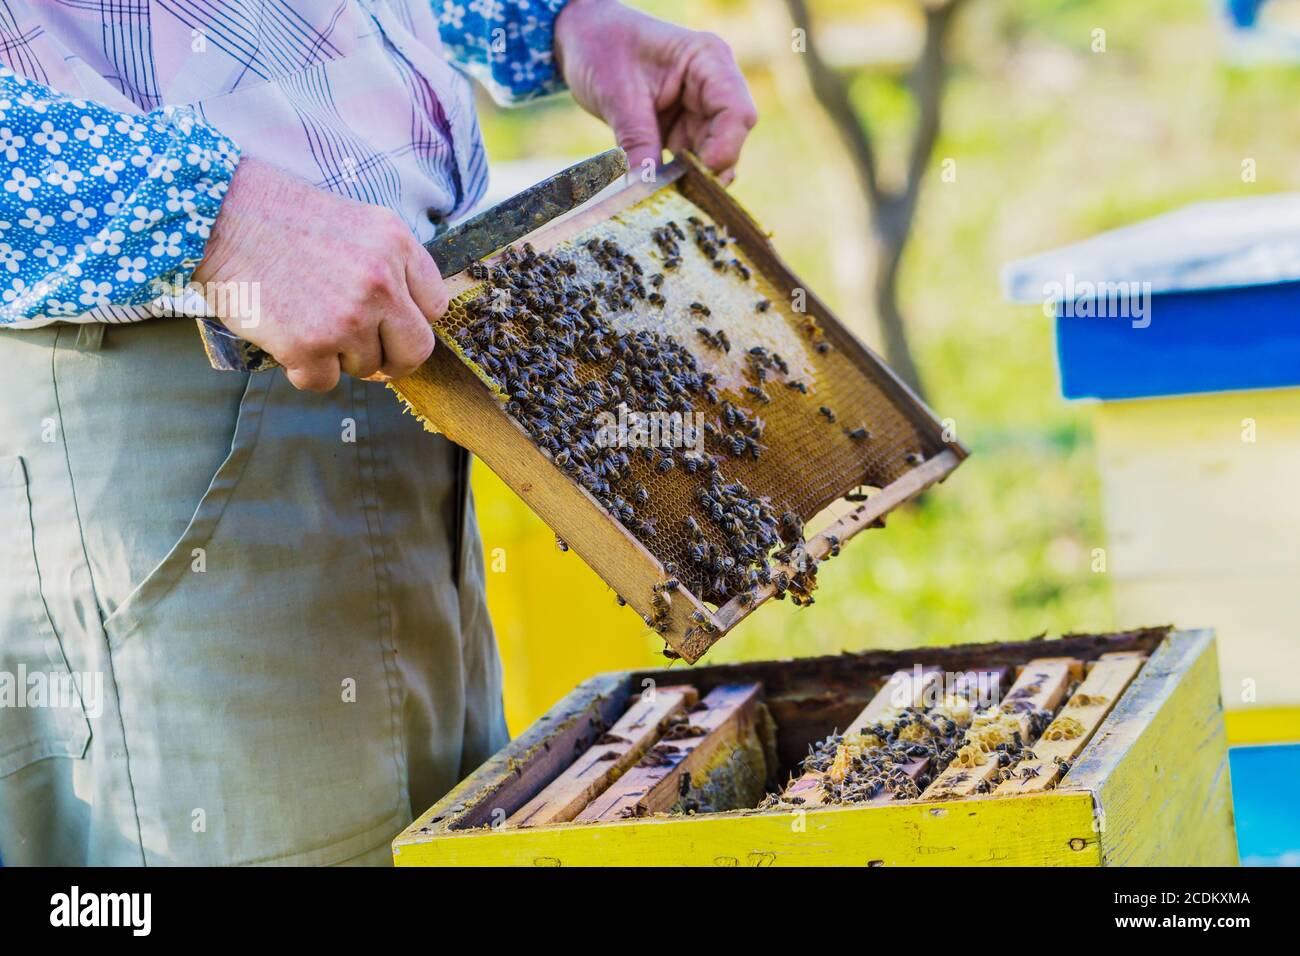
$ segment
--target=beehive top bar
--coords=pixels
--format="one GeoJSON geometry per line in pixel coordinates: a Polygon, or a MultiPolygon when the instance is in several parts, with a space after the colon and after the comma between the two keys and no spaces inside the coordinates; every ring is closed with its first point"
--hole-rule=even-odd
{"type": "Polygon", "coordinates": [[[657,628],[675,653],[693,662],[723,633],[768,598],[789,593],[802,600],[815,584],[815,566],[891,509],[947,475],[965,452],[946,440],[935,418],[782,264],[759,229],[709,176],[686,162],[667,169],[656,184],[637,184],[574,217],[529,237],[536,254],[554,252],[577,280],[618,285],[589,313],[571,301],[577,319],[561,314],[552,325],[583,328],[560,347],[550,327],[524,344],[538,353],[564,352],[548,375],[566,408],[552,408],[542,383],[514,384],[493,350],[511,343],[500,336],[483,337],[485,317],[519,312],[520,303],[499,259],[448,282],[457,298],[437,332],[445,344],[419,372],[393,386],[423,420],[480,456],[630,605],[657,628]],[[591,455],[586,435],[574,445],[572,405],[599,391],[595,404],[604,414],[628,405],[627,378],[646,410],[701,413],[708,437],[702,450],[627,448],[622,461],[591,455]],[[871,497],[825,533],[764,567],[777,535],[797,542],[805,521],[858,486],[871,489],[871,497]],[[679,371],[689,367],[705,378],[685,384],[691,401],[681,402],[679,371]],[[491,312],[479,298],[485,275],[494,296],[491,312]],[[660,585],[670,578],[682,586],[665,600],[660,585]],[[725,479],[720,485],[706,482],[719,468],[725,479]]]}
{"type": "Polygon", "coordinates": [[[703,772],[715,757],[727,763],[731,758],[730,749],[742,745],[745,737],[754,733],[762,687],[756,683],[721,686],[709,693],[691,716],[687,736],[657,745],[664,750],[657,755],[654,750],[576,816],[577,821],[601,821],[628,818],[666,811],[677,801],[684,785],[690,785],[692,775],[703,772]]]}
{"type": "Polygon", "coordinates": [[[642,694],[604,735],[541,792],[507,820],[510,826],[533,826],[570,821],[587,806],[592,798],[633,765],[659,736],[665,719],[683,712],[697,703],[698,695],[694,688],[684,686],[659,688],[652,694],[642,694]]]}
{"type": "Polygon", "coordinates": [[[1017,773],[1002,782],[994,792],[1000,794],[1037,792],[1051,788],[1069,769],[1145,662],[1146,655],[1135,652],[1115,652],[1102,655],[1091,667],[1087,676],[1031,749],[1035,757],[1021,762],[1017,773]]]}

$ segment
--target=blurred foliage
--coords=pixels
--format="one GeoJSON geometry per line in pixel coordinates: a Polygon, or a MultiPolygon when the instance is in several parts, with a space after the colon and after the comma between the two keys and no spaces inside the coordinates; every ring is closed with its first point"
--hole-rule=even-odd
{"type": "MultiPolygon", "coordinates": [[[[904,267],[900,291],[932,402],[940,417],[952,418],[974,455],[945,484],[890,520],[887,530],[865,533],[824,569],[815,606],[801,610],[780,603],[755,615],[710,653],[710,661],[823,653],[853,648],[1025,638],[1034,634],[1150,623],[1113,620],[1106,579],[1090,570],[1092,549],[1105,544],[1087,406],[1066,404],[1057,391],[1051,324],[1038,309],[1009,305],[1000,296],[999,269],[1006,262],[1201,199],[1251,195],[1292,188],[1300,174],[1300,121],[1294,116],[1300,73],[1281,69],[1245,71],[1223,65],[1209,3],[1171,0],[971,0],[956,25],[944,127],[904,267]],[[943,183],[937,166],[947,157],[957,160],[957,182],[943,183]],[[1248,157],[1257,162],[1258,183],[1242,183],[1240,164],[1248,157]],[[1105,30],[1106,52],[1092,52],[1097,29],[1105,30]]],[[[812,103],[790,44],[790,24],[775,0],[683,1],[636,4],[682,23],[713,30],[732,42],[750,80],[761,118],[742,163],[734,193],[773,232],[778,249],[857,331],[873,341],[863,281],[870,267],[856,188],[838,143],[812,103]]],[[[612,141],[606,129],[562,98],[526,111],[483,110],[483,125],[493,160],[593,153],[612,141]]],[[[908,1],[812,0],[825,31],[860,39],[863,64],[898,63],[898,50],[874,48],[878,36],[895,45],[915,8],[908,1]]],[[[853,89],[888,153],[914,120],[896,66],[868,66],[853,89]]]]}

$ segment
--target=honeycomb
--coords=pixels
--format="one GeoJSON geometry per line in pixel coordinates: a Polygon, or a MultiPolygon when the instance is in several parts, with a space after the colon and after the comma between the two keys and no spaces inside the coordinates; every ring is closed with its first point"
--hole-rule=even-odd
{"type": "Polygon", "coordinates": [[[1076,739],[1085,731],[1082,723],[1073,717],[1061,715],[1051,724],[1043,734],[1043,739],[1051,741],[1076,739]]]}
{"type": "Polygon", "coordinates": [[[984,754],[996,751],[999,744],[1006,745],[1011,744],[1021,731],[1021,722],[1017,717],[1002,711],[986,711],[976,714],[967,733],[968,744],[984,754]]]}

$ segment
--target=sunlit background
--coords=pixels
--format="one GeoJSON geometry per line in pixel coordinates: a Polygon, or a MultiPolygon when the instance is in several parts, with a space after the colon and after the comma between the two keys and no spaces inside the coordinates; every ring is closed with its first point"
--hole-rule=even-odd
{"type": "MultiPolygon", "coordinates": [[[[899,299],[927,400],[974,455],[923,502],[892,514],[887,529],[861,536],[823,571],[816,604],[804,610],[773,601],[712,649],[707,662],[810,655],[865,648],[1019,639],[1035,635],[1168,622],[1116,620],[1106,574],[1093,572],[1093,549],[1106,544],[1088,407],[1060,399],[1051,325],[1040,309],[1004,303],[998,276],[1004,263],[1204,198],[1236,197],[1295,188],[1300,179],[1300,70],[1284,65],[1234,65],[1220,28],[1221,10],[1204,0],[965,0],[952,23],[942,127],[926,173],[899,283],[899,299]],[[1242,182],[1245,158],[1255,160],[1255,182],[1242,182]]],[[[733,188],[740,201],[772,232],[777,249],[853,330],[875,347],[881,342],[871,303],[873,260],[868,211],[849,156],[811,91],[784,0],[668,0],[634,4],[666,18],[716,32],[732,43],[761,112],[733,188]]],[[[557,552],[552,535],[481,465],[475,483],[489,569],[489,594],[506,668],[508,718],[516,734],[581,680],[599,671],[662,662],[660,643],[575,555],[557,552]]],[[[922,40],[923,18],[916,0],[811,0],[811,31],[828,63],[851,78],[851,96],[877,147],[887,182],[901,176],[917,113],[905,80],[922,40]]],[[[481,103],[489,154],[503,174],[561,165],[612,145],[607,129],[563,97],[512,112],[481,103]]]]}

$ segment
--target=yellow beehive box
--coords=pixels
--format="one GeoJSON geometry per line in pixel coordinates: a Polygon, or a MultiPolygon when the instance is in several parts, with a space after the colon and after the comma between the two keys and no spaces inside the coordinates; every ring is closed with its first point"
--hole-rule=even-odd
{"type": "Polygon", "coordinates": [[[607,674],[583,682],[535,724],[413,823],[393,844],[395,863],[408,866],[523,865],[1047,865],[1234,864],[1237,860],[1215,640],[1211,631],[1174,632],[1163,628],[1104,635],[1077,635],[1054,640],[992,644],[607,674]],[[645,685],[690,684],[702,694],[726,685],[758,683],[775,727],[776,756],[784,775],[795,768],[810,744],[849,724],[889,674],[918,667],[956,674],[991,668],[1015,668],[1046,656],[1092,661],[1120,651],[1150,655],[1056,788],[1034,793],[976,796],[946,803],[921,800],[879,804],[646,816],[603,822],[516,827],[505,822],[554,780],[622,715],[645,685]]]}
{"type": "Polygon", "coordinates": [[[1294,476],[1300,472],[1300,388],[1106,402],[1096,408],[1096,438],[1108,537],[1107,571],[1112,580],[1117,614],[1124,620],[1162,620],[1176,613],[1213,622],[1222,648],[1222,691],[1232,743],[1300,741],[1300,695],[1291,676],[1300,671],[1300,642],[1295,641],[1295,622],[1300,613],[1300,546],[1300,498],[1293,493],[1294,476]]]}

